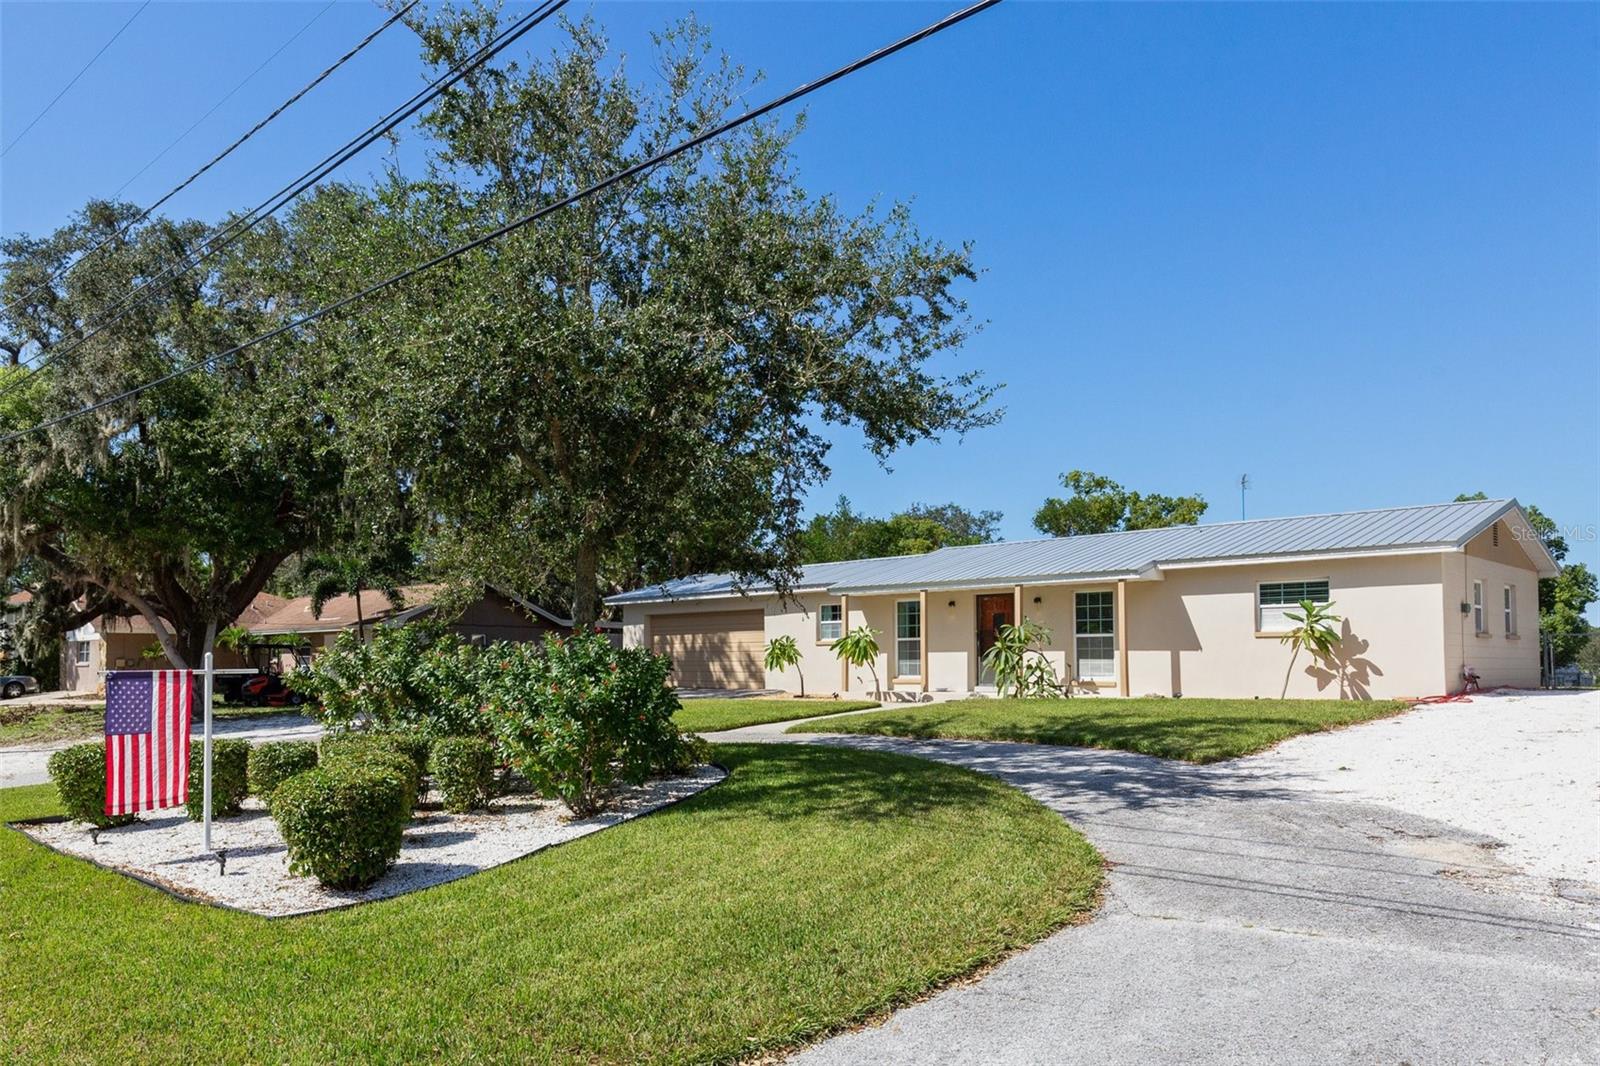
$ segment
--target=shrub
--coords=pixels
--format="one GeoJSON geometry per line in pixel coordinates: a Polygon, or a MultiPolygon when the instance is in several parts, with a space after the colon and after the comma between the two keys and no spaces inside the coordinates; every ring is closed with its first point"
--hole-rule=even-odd
{"type": "Polygon", "coordinates": [[[47,768],[68,817],[102,828],[126,824],[134,820],[133,814],[113,816],[105,815],[106,783],[106,754],[104,741],[76,745],[53,753],[48,760],[47,768]]]}
{"type": "Polygon", "coordinates": [[[325,886],[340,889],[356,889],[370,884],[383,874],[399,855],[404,830],[409,818],[414,787],[402,768],[402,761],[375,750],[360,754],[352,750],[345,755],[284,781],[273,795],[272,813],[287,846],[290,870],[295,874],[312,876],[325,886]]]}
{"type": "Polygon", "coordinates": [[[348,733],[324,736],[321,744],[319,765],[390,767],[403,776],[409,786],[408,803],[413,805],[423,792],[423,780],[413,753],[395,734],[348,733]]]}
{"type": "Polygon", "coordinates": [[[281,783],[291,777],[316,767],[318,760],[317,745],[309,741],[282,741],[259,744],[251,749],[248,759],[248,781],[250,792],[270,805],[271,795],[281,783]]]}
{"type": "Polygon", "coordinates": [[[294,674],[288,682],[320,707],[319,714],[325,725],[339,730],[367,724],[382,730],[421,731],[433,736],[487,734],[488,728],[480,709],[481,651],[453,634],[441,633],[420,624],[375,627],[368,641],[358,640],[352,632],[342,633],[330,649],[316,659],[311,670],[294,674]]]}
{"type": "MultiPolygon", "coordinates": [[[[250,744],[245,740],[213,738],[212,779],[212,816],[216,818],[239,814],[243,801],[249,793],[249,776],[250,744]]],[[[203,783],[204,763],[203,744],[198,740],[191,743],[186,810],[191,820],[203,820],[204,792],[203,783]]]]}
{"type": "Polygon", "coordinates": [[[485,806],[496,792],[497,753],[492,743],[480,737],[446,737],[434,743],[432,757],[433,779],[442,796],[445,809],[454,812],[463,812],[485,806]]]}
{"type": "Polygon", "coordinates": [[[616,778],[635,783],[682,762],[682,741],[672,718],[680,703],[666,683],[670,660],[641,648],[619,649],[598,633],[578,633],[569,638],[547,637],[542,648],[531,645],[497,645],[490,653],[498,658],[487,689],[489,711],[501,743],[521,773],[544,794],[559,797],[577,815],[586,816],[601,810],[616,778]]]}

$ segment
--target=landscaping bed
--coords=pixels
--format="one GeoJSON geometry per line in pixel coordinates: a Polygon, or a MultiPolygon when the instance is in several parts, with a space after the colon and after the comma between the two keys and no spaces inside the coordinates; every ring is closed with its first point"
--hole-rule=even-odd
{"type": "MultiPolygon", "coordinates": [[[[366,906],[278,921],[185,902],[0,829],[0,1030],[18,1061],[330,1061],[643,1062],[730,1061],[795,1044],[914,999],[1091,911],[1102,875],[1099,855],[1057,815],[1001,783],[958,768],[887,754],[791,745],[729,745],[713,749],[731,776],[716,787],[650,816],[436,888],[366,906]]],[[[59,810],[49,786],[0,791],[0,819],[39,817],[59,810]]]]}
{"type": "Polygon", "coordinates": [[[1409,706],[1403,701],[1160,699],[1075,698],[1071,699],[971,699],[921,705],[795,725],[788,732],[864,734],[923,739],[977,739],[1091,747],[1122,750],[1197,763],[1209,763],[1261,751],[1286,738],[1397,714],[1409,706]]]}
{"type": "Polygon", "coordinates": [[[683,731],[703,733],[808,717],[875,708],[879,706],[879,702],[864,700],[838,700],[807,698],[691,698],[683,701],[681,707],[673,716],[674,723],[683,731]]]}

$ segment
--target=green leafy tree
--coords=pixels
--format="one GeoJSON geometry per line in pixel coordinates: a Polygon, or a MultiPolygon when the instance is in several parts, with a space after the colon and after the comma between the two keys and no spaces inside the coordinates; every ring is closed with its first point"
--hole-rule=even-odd
{"type": "Polygon", "coordinates": [[[1325,666],[1332,672],[1337,672],[1334,654],[1340,642],[1339,636],[1331,624],[1342,620],[1341,616],[1331,613],[1334,603],[1320,604],[1308,599],[1300,601],[1300,612],[1285,611],[1283,616],[1296,624],[1280,636],[1280,642],[1293,648],[1286,674],[1282,695],[1287,697],[1287,689],[1296,659],[1302,650],[1307,651],[1313,660],[1325,666]]]}
{"type": "Polygon", "coordinates": [[[1600,678],[1600,629],[1591,628],[1586,641],[1575,656],[1575,661],[1578,667],[1592,678],[1600,678]]]}
{"type": "Polygon", "coordinates": [[[851,630],[834,642],[833,647],[836,657],[855,668],[867,667],[873,679],[874,698],[882,700],[882,690],[876,670],[876,659],[880,652],[876,631],[864,625],[851,630]]]}
{"type": "Polygon", "coordinates": [[[1061,482],[1072,494],[1065,498],[1047,498],[1034,517],[1034,525],[1042,533],[1059,537],[1196,524],[1207,509],[1207,503],[1200,495],[1170,496],[1135,492],[1106,477],[1086,471],[1074,470],[1061,475],[1061,482]]]}
{"type": "Polygon", "coordinates": [[[936,505],[918,504],[882,520],[856,512],[846,497],[840,496],[832,512],[815,515],[800,535],[800,561],[811,563],[923,553],[947,546],[992,542],[1001,514],[996,511],[972,512],[954,503],[936,505]]]}
{"type": "MultiPolygon", "coordinates": [[[[342,480],[334,429],[314,401],[323,377],[314,342],[288,333],[277,340],[164,382],[142,394],[6,444],[0,478],[0,567],[33,566],[42,578],[41,617],[65,629],[106,613],[136,612],[148,621],[165,655],[177,667],[196,667],[220,630],[237,618],[284,560],[324,537],[326,506],[342,480]]],[[[50,365],[19,381],[22,368],[10,368],[0,386],[0,432],[26,428],[183,368],[277,324],[295,297],[277,284],[285,251],[282,228],[267,224],[199,269],[149,284],[129,313],[99,331],[141,279],[155,279],[210,231],[201,223],[151,219],[118,236],[140,213],[133,205],[93,202],[67,225],[45,238],[17,237],[0,242],[0,301],[11,305],[0,318],[0,334],[9,350],[50,365]],[[102,240],[105,245],[54,282],[48,275],[102,240]]]]}
{"type": "Polygon", "coordinates": [[[1061,695],[1063,690],[1058,676],[1043,650],[1052,640],[1051,630],[1037,622],[1025,619],[1020,625],[1007,624],[999,627],[994,644],[983,654],[983,666],[994,676],[999,697],[1041,698],[1061,695]]]}
{"type": "MultiPolygon", "coordinates": [[[[1531,527],[1561,569],[1556,577],[1539,579],[1538,588],[1541,633],[1551,642],[1556,667],[1570,665],[1589,639],[1589,627],[1584,613],[1600,596],[1600,587],[1593,572],[1583,563],[1564,564],[1569,546],[1558,525],[1537,507],[1530,504],[1522,507],[1531,527]]],[[[1481,492],[1457,495],[1456,501],[1483,500],[1489,498],[1481,492]]]]}
{"type": "Polygon", "coordinates": [[[781,672],[790,668],[795,669],[800,682],[800,696],[805,697],[803,672],[799,669],[803,658],[797,642],[793,636],[785,635],[775,638],[768,643],[765,650],[764,661],[765,668],[770,671],[781,672]]]}
{"type": "MultiPolygon", "coordinates": [[[[792,584],[804,491],[826,477],[830,427],[855,426],[880,460],[904,445],[992,423],[991,392],[975,372],[946,376],[933,369],[965,342],[970,322],[959,288],[976,277],[969,251],[923,238],[903,204],[857,214],[801,188],[790,159],[796,127],[754,123],[510,234],[322,332],[340,331],[351,365],[338,422],[351,432],[349,456],[406,471],[424,513],[440,519],[426,551],[456,576],[528,589],[558,576],[571,585],[571,612],[580,626],[597,618],[599,591],[617,583],[716,568],[792,584]]],[[[751,83],[692,20],[660,33],[649,79],[630,79],[594,24],[567,25],[568,40],[550,56],[478,71],[424,117],[426,181],[392,175],[375,191],[334,190],[304,207],[305,258],[328,291],[479,234],[591,184],[713,124],[742,106],[751,83]]],[[[417,28],[428,64],[452,66],[499,28],[495,9],[441,8],[417,28]]]]}

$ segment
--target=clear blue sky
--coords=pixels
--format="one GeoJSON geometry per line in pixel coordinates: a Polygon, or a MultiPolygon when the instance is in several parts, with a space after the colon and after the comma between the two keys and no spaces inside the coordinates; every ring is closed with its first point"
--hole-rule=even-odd
{"type": "MultiPolygon", "coordinates": [[[[1572,558],[1600,567],[1600,274],[1600,5],[1073,5],[1013,2],[813,98],[798,154],[805,183],[852,204],[911,197],[924,230],[952,242],[970,238],[985,274],[967,293],[986,328],[958,360],[1006,384],[999,428],[899,454],[885,472],[846,435],[833,453],[834,478],[812,501],[823,508],[841,491],[869,512],[946,499],[1005,512],[1004,535],[1030,536],[1032,512],[1066,468],[1090,468],[1147,491],[1204,493],[1213,520],[1239,516],[1238,475],[1250,473],[1249,514],[1263,516],[1439,501],[1472,489],[1523,498],[1575,531],[1572,558]]],[[[326,5],[318,3],[154,3],[0,164],[0,231],[46,231],[91,196],[112,193],[326,5]]],[[[397,27],[171,208],[206,218],[255,201],[421,85],[414,40],[397,27]]],[[[784,90],[952,9],[924,4],[692,4],[727,50],[784,90]]],[[[0,3],[0,144],[10,140],[134,10],[132,3],[0,3]]],[[[382,20],[373,3],[341,0],[125,193],[138,200],[158,194],[382,20]]],[[[595,14],[647,75],[647,32],[691,8],[691,4],[571,4],[595,14]]]]}

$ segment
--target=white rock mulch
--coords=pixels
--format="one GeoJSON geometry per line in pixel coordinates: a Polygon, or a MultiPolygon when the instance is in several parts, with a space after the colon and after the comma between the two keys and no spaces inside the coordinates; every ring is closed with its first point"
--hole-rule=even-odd
{"type": "Polygon", "coordinates": [[[560,803],[522,794],[497,798],[486,813],[452,814],[439,810],[421,810],[406,830],[398,862],[371,887],[346,893],[321,887],[313,878],[290,875],[286,849],[275,823],[256,800],[248,800],[243,815],[213,822],[213,847],[227,849],[225,873],[220,874],[216,859],[202,851],[202,826],[188,820],[181,809],[143,815],[138,823],[101,831],[95,844],[83,823],[55,822],[17,825],[17,829],[42,844],[155,883],[183,897],[272,917],[312,913],[387,898],[452,881],[629,820],[698,793],[724,779],[726,771],[705,765],[687,774],[621,789],[608,812],[587,819],[574,819],[560,803]]]}
{"type": "Polygon", "coordinates": [[[1394,807],[1493,837],[1504,843],[1495,857],[1534,877],[1600,887],[1600,692],[1507,691],[1474,696],[1470,701],[1420,707],[1399,716],[1332,731],[1293,738],[1264,753],[1230,764],[1264,774],[1280,787],[1311,790],[1394,807]]]}

